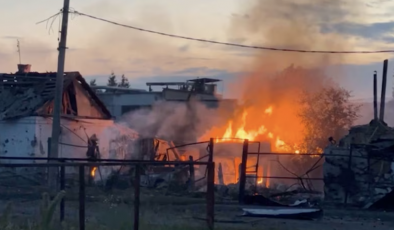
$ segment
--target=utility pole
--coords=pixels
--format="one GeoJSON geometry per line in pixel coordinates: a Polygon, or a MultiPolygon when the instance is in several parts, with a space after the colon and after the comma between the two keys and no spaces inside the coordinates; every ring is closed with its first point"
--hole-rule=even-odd
{"type": "Polygon", "coordinates": [[[17,41],[17,46],[18,50],[17,51],[19,55],[19,64],[23,64],[21,62],[21,56],[20,43],[18,38],[17,41]]]}
{"type": "MultiPolygon", "coordinates": [[[[65,63],[66,46],[68,25],[69,7],[70,0],[64,0],[63,12],[62,17],[62,24],[61,28],[59,45],[58,50],[59,51],[56,81],[55,94],[54,101],[53,116],[52,133],[51,138],[50,151],[47,155],[51,158],[59,158],[58,150],[59,142],[59,137],[61,129],[61,114],[61,105],[63,94],[64,69],[65,63]]],[[[48,170],[49,171],[48,180],[50,187],[55,189],[57,184],[57,176],[58,168],[52,168],[48,170]]]]}

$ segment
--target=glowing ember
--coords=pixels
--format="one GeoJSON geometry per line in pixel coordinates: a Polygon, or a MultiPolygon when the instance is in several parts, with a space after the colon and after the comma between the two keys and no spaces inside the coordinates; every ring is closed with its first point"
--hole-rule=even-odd
{"type": "Polygon", "coordinates": [[[94,167],[91,172],[91,176],[94,177],[95,175],[95,173],[97,169],[97,167],[94,167]]]}

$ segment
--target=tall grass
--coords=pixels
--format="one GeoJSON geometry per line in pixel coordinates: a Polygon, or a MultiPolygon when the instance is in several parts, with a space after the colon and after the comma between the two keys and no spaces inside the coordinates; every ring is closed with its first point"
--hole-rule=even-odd
{"type": "Polygon", "coordinates": [[[12,207],[13,207],[11,202],[6,205],[5,209],[2,214],[0,220],[0,229],[3,230],[46,230],[59,229],[58,225],[56,228],[53,225],[53,218],[56,208],[59,204],[62,199],[65,195],[65,191],[62,191],[57,194],[53,200],[50,200],[48,193],[43,193],[42,200],[40,206],[40,211],[39,220],[32,222],[28,222],[27,224],[23,224],[22,226],[14,224],[12,220],[12,207]]]}

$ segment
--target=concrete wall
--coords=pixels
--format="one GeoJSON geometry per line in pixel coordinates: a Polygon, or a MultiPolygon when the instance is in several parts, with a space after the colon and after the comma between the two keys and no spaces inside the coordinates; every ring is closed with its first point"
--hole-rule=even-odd
{"type": "Polygon", "coordinates": [[[103,102],[114,117],[119,118],[122,114],[122,106],[151,106],[154,102],[159,100],[161,99],[160,94],[156,93],[149,93],[127,94],[114,94],[110,93],[106,94],[104,93],[102,94],[98,94],[98,96],[103,102]]]}
{"type": "MultiPolygon", "coordinates": [[[[185,92],[169,91],[168,89],[162,98],[161,93],[152,93],[148,92],[146,93],[130,94],[104,93],[98,94],[99,97],[103,102],[114,117],[117,118],[121,117],[124,114],[122,110],[122,106],[126,107],[129,106],[131,107],[136,106],[146,107],[150,106],[156,102],[160,100],[177,101],[185,101],[189,93],[185,92]]],[[[234,110],[237,104],[237,100],[227,99],[218,101],[214,101],[215,97],[211,95],[207,95],[199,99],[208,100],[202,102],[205,106],[209,108],[218,108],[219,106],[223,109],[230,111],[234,110]]]]}
{"type": "Polygon", "coordinates": [[[394,173],[392,169],[394,163],[389,161],[381,160],[381,157],[375,157],[369,153],[363,148],[353,148],[351,155],[352,157],[349,163],[350,153],[350,149],[329,146],[325,150],[324,154],[326,154],[325,161],[323,166],[325,187],[324,189],[326,202],[341,204],[347,203],[348,204],[360,207],[368,208],[387,194],[391,192],[394,185],[394,173]],[[370,159],[367,158],[369,154],[370,159]]]}
{"type": "MultiPolygon", "coordinates": [[[[44,156],[40,150],[40,145],[46,152],[46,141],[42,142],[37,138],[36,133],[36,117],[27,117],[16,120],[4,121],[0,121],[0,156],[25,157],[39,157],[44,156]],[[36,147],[39,146],[39,148],[36,147]]],[[[22,161],[19,163],[24,163],[28,161],[22,161]]],[[[7,161],[1,161],[4,162],[9,162],[7,161]]]]}
{"type": "MultiPolygon", "coordinates": [[[[115,157],[110,155],[111,151],[125,145],[117,142],[121,139],[125,142],[132,140],[136,140],[138,137],[137,133],[120,125],[116,124],[111,120],[87,119],[80,119],[76,120],[66,119],[62,119],[62,129],[60,137],[59,157],[70,158],[86,158],[87,144],[87,138],[95,134],[99,139],[99,147],[102,158],[115,157]],[[113,143],[119,143],[117,145],[113,143]]],[[[26,117],[17,120],[1,121],[0,128],[2,131],[0,135],[0,156],[25,157],[48,157],[48,139],[51,135],[52,127],[52,119],[41,117],[26,117]]]]}
{"type": "MultiPolygon", "coordinates": [[[[72,120],[70,119],[62,119],[62,129],[60,137],[59,157],[68,158],[86,158],[87,144],[87,139],[94,134],[98,137],[100,154],[102,159],[131,159],[136,158],[132,154],[138,155],[137,142],[138,136],[136,132],[119,124],[114,124],[113,120],[85,119],[72,120]]],[[[48,157],[48,139],[51,135],[52,127],[52,119],[41,117],[27,117],[14,120],[0,121],[0,130],[2,131],[0,135],[0,156],[21,157],[40,157],[44,158],[48,157]]],[[[111,172],[119,167],[100,167],[100,175],[104,180],[111,172]]],[[[2,160],[2,162],[17,163],[31,163],[46,162],[46,160],[30,160],[20,161],[10,160],[6,161],[2,160]]],[[[16,171],[25,174],[31,174],[33,171],[26,168],[21,168],[16,171]]],[[[66,173],[72,173],[76,172],[76,168],[66,168],[66,173]]],[[[46,170],[40,169],[41,173],[46,170]]]]}

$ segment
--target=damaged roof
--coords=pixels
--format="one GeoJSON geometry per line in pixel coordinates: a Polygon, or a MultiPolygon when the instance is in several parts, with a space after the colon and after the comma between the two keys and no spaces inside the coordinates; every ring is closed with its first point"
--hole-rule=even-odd
{"type": "MultiPolygon", "coordinates": [[[[43,73],[33,72],[27,73],[5,74],[0,74],[0,120],[4,120],[9,119],[28,116],[40,116],[51,115],[53,110],[53,101],[55,96],[56,72],[43,73]]],[[[62,115],[69,115],[79,117],[93,118],[110,119],[111,115],[108,110],[79,72],[65,72],[64,77],[63,86],[62,115]]]]}

